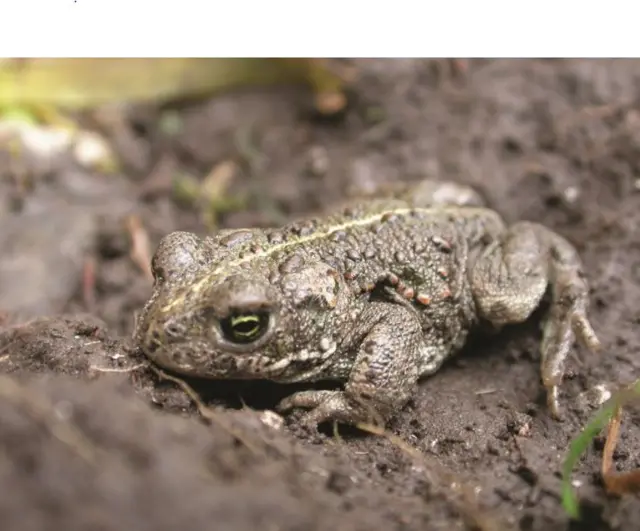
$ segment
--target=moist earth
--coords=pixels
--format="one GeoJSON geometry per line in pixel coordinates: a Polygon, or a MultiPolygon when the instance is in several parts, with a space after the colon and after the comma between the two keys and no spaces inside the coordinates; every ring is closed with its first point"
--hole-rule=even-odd
{"type": "MultiPolygon", "coordinates": [[[[130,109],[112,139],[126,165],[121,175],[91,174],[64,157],[43,164],[0,156],[0,327],[0,519],[3,529],[141,529],[331,529],[636,530],[640,504],[635,496],[618,498],[605,495],[599,473],[603,440],[597,438],[573,476],[583,507],[583,521],[570,523],[560,504],[560,471],[568,445],[593,412],[602,386],[612,389],[637,379],[640,284],[640,239],[633,234],[640,218],[640,158],[639,61],[545,60],[453,61],[411,60],[365,60],[352,62],[357,73],[346,112],[322,121],[310,111],[311,95],[303,89],[246,90],[176,107],[130,109]],[[281,398],[298,389],[266,383],[187,381],[198,396],[189,396],[180,382],[154,370],[131,347],[132,323],[153,289],[145,265],[145,237],[152,252],[162,236],[174,230],[211,231],[201,203],[187,205],[175,190],[176,175],[212,178],[231,161],[235,166],[226,196],[243,199],[218,211],[217,227],[271,226],[331,207],[355,190],[369,190],[384,182],[433,178],[473,185],[507,221],[528,220],[542,223],[567,238],[580,251],[591,286],[591,321],[604,347],[600,354],[575,345],[561,393],[563,423],[549,417],[539,376],[540,311],[524,325],[509,327],[494,337],[473,336],[463,352],[422,383],[410,402],[380,435],[340,427],[313,433],[299,426],[297,412],[283,418],[270,411],[281,398]],[[181,127],[166,128],[167,116],[181,127]]],[[[623,433],[614,457],[618,471],[640,467],[640,431],[637,413],[631,410],[623,416],[623,433]]]]}

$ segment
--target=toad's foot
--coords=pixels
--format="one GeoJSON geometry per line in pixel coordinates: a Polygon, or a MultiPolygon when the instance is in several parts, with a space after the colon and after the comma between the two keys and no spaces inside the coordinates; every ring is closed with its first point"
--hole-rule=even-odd
{"type": "Polygon", "coordinates": [[[276,408],[279,412],[286,412],[295,408],[310,409],[311,411],[305,414],[302,420],[303,424],[314,428],[323,422],[332,421],[353,425],[364,423],[376,425],[384,421],[372,406],[368,406],[364,401],[357,401],[342,391],[319,390],[321,391],[304,391],[296,393],[282,400],[276,408]]]}
{"type": "Polygon", "coordinates": [[[558,389],[564,374],[564,363],[574,342],[576,336],[592,351],[600,351],[601,345],[587,317],[587,302],[588,291],[584,280],[571,275],[570,271],[559,271],[556,276],[557,290],[548,316],[545,322],[541,347],[541,372],[543,384],[547,390],[547,400],[549,409],[555,418],[560,419],[561,415],[558,404],[558,389]]]}
{"type": "Polygon", "coordinates": [[[336,421],[353,425],[363,423],[380,425],[407,402],[419,377],[419,355],[423,346],[422,329],[414,313],[406,308],[391,304],[377,302],[370,304],[361,316],[359,324],[348,341],[358,352],[344,391],[303,391],[284,399],[277,407],[281,412],[297,407],[311,410],[303,421],[308,424],[317,424],[328,421],[336,421]]]}
{"type": "Polygon", "coordinates": [[[591,350],[599,350],[600,344],[587,316],[589,289],[582,270],[582,265],[575,249],[565,240],[542,226],[533,223],[523,222],[514,225],[497,241],[487,247],[479,256],[471,273],[471,283],[480,316],[497,326],[525,321],[538,306],[549,284],[552,292],[551,308],[545,322],[541,350],[541,374],[543,383],[547,391],[547,401],[550,412],[557,419],[561,418],[558,400],[558,389],[564,375],[564,364],[576,336],[591,350]]]}

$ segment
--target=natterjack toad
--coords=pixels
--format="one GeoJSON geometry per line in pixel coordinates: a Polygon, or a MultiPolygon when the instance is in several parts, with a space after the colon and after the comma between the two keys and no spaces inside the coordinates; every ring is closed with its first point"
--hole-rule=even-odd
{"type": "Polygon", "coordinates": [[[495,328],[527,320],[550,287],[551,301],[541,344],[541,371],[551,413],[559,417],[558,388],[564,373],[564,363],[576,335],[592,350],[600,345],[587,317],[588,287],[577,251],[562,237],[537,223],[519,222],[508,228],[497,213],[484,207],[475,191],[461,185],[425,181],[412,186],[398,186],[386,196],[355,201],[327,218],[299,221],[279,229],[225,230],[203,240],[191,233],[175,232],[163,238],[152,261],[156,287],[138,322],[135,338],[144,353],[159,366],[190,376],[217,379],[267,379],[279,382],[343,381],[344,389],[300,391],[282,401],[278,409],[307,408],[306,420],[313,424],[329,420],[355,423],[388,418],[406,403],[420,377],[434,373],[448,357],[461,349],[471,328],[486,323],[495,328]]]}

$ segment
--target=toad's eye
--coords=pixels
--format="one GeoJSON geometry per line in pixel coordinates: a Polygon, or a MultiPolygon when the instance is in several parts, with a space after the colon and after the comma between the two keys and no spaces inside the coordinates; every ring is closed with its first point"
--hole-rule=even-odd
{"type": "Polygon", "coordinates": [[[239,344],[247,344],[256,341],[263,336],[269,326],[269,321],[270,317],[268,312],[255,312],[253,313],[238,313],[224,319],[220,322],[222,332],[224,336],[228,341],[239,344]]]}

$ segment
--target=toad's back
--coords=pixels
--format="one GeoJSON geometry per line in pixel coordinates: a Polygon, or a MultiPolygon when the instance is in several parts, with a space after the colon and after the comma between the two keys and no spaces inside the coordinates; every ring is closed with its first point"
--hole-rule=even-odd
{"type": "Polygon", "coordinates": [[[345,275],[353,286],[364,286],[378,280],[382,274],[393,273],[403,280],[419,280],[431,276],[451,278],[451,273],[443,270],[464,265],[468,252],[487,244],[504,230],[504,224],[498,213],[486,208],[449,205],[423,207],[404,200],[372,200],[351,204],[335,214],[321,219],[312,218],[294,222],[280,228],[230,231],[224,231],[209,239],[210,245],[220,250],[217,254],[219,259],[210,276],[224,275],[225,270],[257,262],[277,264],[280,269],[286,269],[286,263],[298,263],[306,257],[321,260],[345,275]]]}
{"type": "MultiPolygon", "coordinates": [[[[472,299],[467,281],[467,261],[470,253],[484,246],[504,230],[503,221],[494,211],[480,207],[467,207],[456,205],[423,206],[405,199],[379,199],[352,203],[327,218],[302,220],[281,228],[245,233],[242,238],[236,233],[222,235],[218,238],[232,254],[221,263],[220,268],[258,262],[270,270],[272,284],[277,283],[280,275],[297,268],[309,259],[323,262],[341,274],[354,297],[367,298],[376,287],[383,287],[391,297],[418,310],[424,326],[444,328],[453,333],[468,326],[474,315],[472,299]],[[452,306],[460,310],[452,312],[452,306]]],[[[220,269],[211,274],[223,273],[220,269]]]]}

